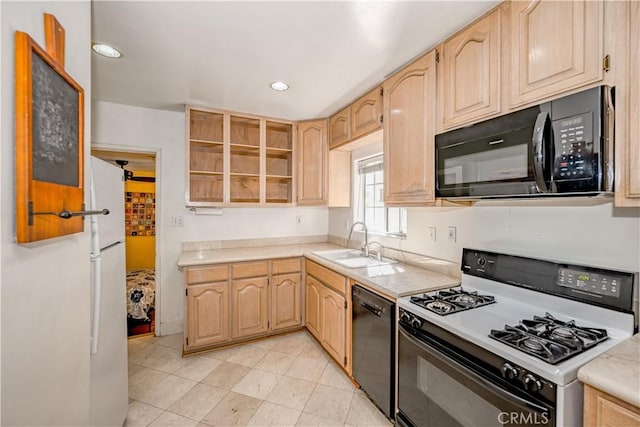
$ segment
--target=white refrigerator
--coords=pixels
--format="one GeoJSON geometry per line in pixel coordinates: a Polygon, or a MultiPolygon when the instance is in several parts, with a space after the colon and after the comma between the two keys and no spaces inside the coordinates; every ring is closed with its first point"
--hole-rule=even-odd
{"type": "Polygon", "coordinates": [[[128,410],[128,383],[126,297],[126,282],[124,220],[124,179],[123,170],[98,158],[91,157],[91,210],[109,209],[109,215],[91,215],[92,248],[91,252],[92,274],[92,303],[90,393],[90,425],[95,426],[123,426],[128,410]]]}

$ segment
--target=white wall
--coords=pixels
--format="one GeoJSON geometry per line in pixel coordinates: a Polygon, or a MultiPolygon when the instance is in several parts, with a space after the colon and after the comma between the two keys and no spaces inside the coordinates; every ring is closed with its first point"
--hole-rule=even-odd
{"type": "MultiPolygon", "coordinates": [[[[90,263],[89,259],[90,235],[86,232],[29,245],[15,245],[14,198],[14,31],[19,30],[29,33],[36,42],[44,47],[43,12],[53,13],[66,30],[66,70],[85,89],[85,101],[91,100],[90,39],[90,2],[13,2],[1,1],[0,5],[1,13],[1,62],[0,169],[3,178],[0,184],[1,273],[2,425],[87,425],[89,412],[89,373],[90,263]]],[[[89,148],[91,120],[89,102],[85,102],[85,128],[86,154],[89,148]]]]}
{"type": "MultiPolygon", "coordinates": [[[[555,206],[545,202],[517,201],[483,201],[479,205],[468,207],[408,208],[408,227],[407,238],[403,240],[378,236],[373,237],[387,246],[460,263],[463,247],[492,250],[537,257],[640,271],[640,209],[614,208],[611,202],[597,205],[568,206],[569,199],[560,199],[555,206]],[[456,243],[448,242],[446,229],[450,226],[456,227],[456,243]],[[428,227],[436,227],[436,242],[428,240],[428,227]],[[566,206],[557,206],[562,202],[566,206]]],[[[331,208],[329,212],[329,234],[345,238],[349,232],[344,223],[353,223],[353,214],[350,208],[331,208]]],[[[353,161],[382,152],[382,143],[373,143],[352,152],[353,161]]]]}
{"type": "Polygon", "coordinates": [[[93,105],[92,143],[100,146],[131,150],[135,148],[158,152],[157,163],[158,172],[157,185],[158,213],[156,217],[159,248],[156,257],[160,289],[159,294],[160,335],[181,332],[183,323],[183,278],[176,265],[181,249],[181,242],[313,235],[327,234],[328,208],[274,207],[266,208],[224,208],[222,216],[196,216],[185,208],[185,113],[163,111],[96,101],[93,105]],[[171,227],[172,216],[184,216],[184,228],[171,227]],[[301,224],[296,224],[296,216],[302,216],[301,224]]]}

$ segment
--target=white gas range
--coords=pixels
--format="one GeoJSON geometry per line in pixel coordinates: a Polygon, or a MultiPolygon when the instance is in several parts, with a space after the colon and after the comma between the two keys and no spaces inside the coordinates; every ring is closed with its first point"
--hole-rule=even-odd
{"type": "Polygon", "coordinates": [[[637,308],[633,298],[637,288],[637,273],[621,272],[474,250],[464,249],[463,254],[461,288],[400,299],[398,375],[398,424],[403,425],[491,426],[512,425],[582,426],[582,386],[577,380],[577,371],[582,365],[633,335],[637,328],[637,308]]]}

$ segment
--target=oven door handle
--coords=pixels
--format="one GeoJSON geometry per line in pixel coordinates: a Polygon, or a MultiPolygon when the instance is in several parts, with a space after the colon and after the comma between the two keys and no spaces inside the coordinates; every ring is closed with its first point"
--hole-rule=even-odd
{"type": "Polygon", "coordinates": [[[524,399],[509,392],[500,387],[452,359],[443,355],[436,350],[430,348],[423,343],[408,334],[401,325],[398,331],[410,342],[459,373],[470,378],[491,392],[499,396],[512,403],[517,402],[518,406],[529,409],[532,409],[540,413],[549,413],[550,409],[524,399]]]}
{"type": "Polygon", "coordinates": [[[545,136],[547,127],[550,121],[548,112],[540,112],[537,117],[534,127],[534,130],[532,139],[533,161],[533,172],[535,180],[535,184],[538,192],[545,193],[549,191],[545,180],[547,164],[545,166],[545,136]]]}

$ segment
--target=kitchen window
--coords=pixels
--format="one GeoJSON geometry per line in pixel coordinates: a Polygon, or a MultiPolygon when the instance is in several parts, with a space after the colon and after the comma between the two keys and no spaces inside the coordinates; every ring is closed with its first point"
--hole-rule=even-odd
{"type": "Polygon", "coordinates": [[[357,161],[357,174],[356,179],[354,221],[364,221],[370,233],[385,234],[401,237],[406,236],[407,220],[407,208],[399,208],[385,207],[383,201],[384,187],[383,164],[383,155],[374,156],[357,161]]]}

